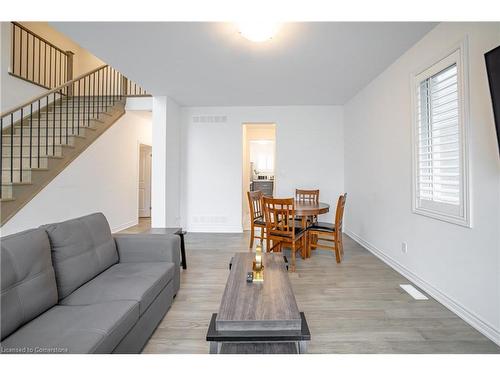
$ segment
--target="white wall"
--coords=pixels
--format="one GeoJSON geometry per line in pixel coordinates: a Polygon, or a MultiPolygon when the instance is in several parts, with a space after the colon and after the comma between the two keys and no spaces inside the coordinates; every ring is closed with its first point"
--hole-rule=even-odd
{"type": "Polygon", "coordinates": [[[176,227],[180,226],[181,216],[180,212],[181,198],[180,200],[181,192],[181,129],[180,108],[175,101],[167,97],[167,113],[166,134],[167,138],[166,145],[166,227],[176,227]]]}
{"type": "Polygon", "coordinates": [[[151,224],[153,228],[160,228],[166,226],[166,141],[167,105],[167,97],[153,97],[152,126],[152,179],[151,202],[152,209],[151,212],[151,224]]]}
{"type": "MultiPolygon", "coordinates": [[[[47,90],[12,76],[8,74],[11,62],[11,22],[0,22],[0,49],[1,53],[0,68],[0,112],[3,112],[23,103],[36,96],[41,94],[47,90]]],[[[73,77],[76,77],[104,64],[103,62],[67,37],[51,27],[45,22],[23,22],[22,24],[35,33],[48,40],[55,45],[64,50],[71,50],[74,54],[74,64],[73,77]]]]}
{"type": "MultiPolygon", "coordinates": [[[[182,204],[181,209],[182,225],[190,231],[238,232],[242,230],[242,123],[276,123],[276,196],[285,197],[293,196],[296,188],[319,188],[321,192],[321,200],[329,203],[334,207],[337,198],[344,188],[343,145],[343,129],[342,108],[338,106],[282,106],[277,107],[182,107],[182,204]],[[192,116],[226,116],[226,123],[193,123],[192,116]]],[[[325,215],[324,220],[332,220],[332,209],[329,215],[325,215]]]]}
{"type": "Polygon", "coordinates": [[[151,145],[151,112],[139,111],[128,112],[94,142],[10,220],[1,229],[2,236],[49,223],[61,221],[99,211],[104,213],[110,224],[112,231],[117,231],[136,224],[138,220],[138,185],[139,147],[140,143],[151,145]]]}
{"type": "Polygon", "coordinates": [[[484,62],[484,53],[500,44],[500,23],[461,23],[447,23],[439,25],[408,51],[345,106],[345,180],[348,197],[346,207],[346,227],[349,234],[491,338],[500,343],[500,164],[494,129],[493,117],[484,62]],[[451,224],[412,213],[411,172],[411,98],[410,75],[448,51],[467,36],[469,44],[470,118],[470,149],[472,229],[451,224]],[[408,251],[405,255],[401,250],[402,241],[408,242],[408,251]]]}
{"type": "Polygon", "coordinates": [[[180,108],[176,102],[165,96],[153,98],[153,119],[152,123],[153,141],[152,176],[152,227],[178,227],[180,224],[180,160],[181,154],[180,147],[181,127],[180,118],[180,108]]]}

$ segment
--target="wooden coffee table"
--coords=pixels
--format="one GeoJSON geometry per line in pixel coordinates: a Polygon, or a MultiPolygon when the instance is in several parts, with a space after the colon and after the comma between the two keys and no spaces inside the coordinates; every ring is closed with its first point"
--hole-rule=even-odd
{"type": "Polygon", "coordinates": [[[305,353],[310,336],[304,313],[299,312],[289,279],[285,262],[281,254],[268,253],[263,254],[264,274],[264,281],[260,283],[247,283],[246,278],[247,272],[251,271],[254,254],[250,253],[238,253],[233,257],[231,270],[222,299],[218,314],[213,314],[207,335],[207,339],[210,343],[210,353],[305,353]]]}

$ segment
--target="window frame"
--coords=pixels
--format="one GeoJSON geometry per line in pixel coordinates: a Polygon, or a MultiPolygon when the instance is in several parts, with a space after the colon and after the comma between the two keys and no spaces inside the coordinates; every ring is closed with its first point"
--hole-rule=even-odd
{"type": "Polygon", "coordinates": [[[421,215],[470,228],[472,228],[469,179],[469,130],[469,98],[467,52],[467,40],[465,39],[440,57],[411,75],[412,121],[412,212],[421,215]],[[423,201],[419,199],[418,194],[419,190],[418,185],[419,162],[418,151],[419,140],[418,103],[418,90],[421,82],[453,65],[457,64],[457,81],[459,114],[458,118],[460,159],[460,204],[458,208],[458,213],[452,211],[453,205],[434,201],[423,201]]]}

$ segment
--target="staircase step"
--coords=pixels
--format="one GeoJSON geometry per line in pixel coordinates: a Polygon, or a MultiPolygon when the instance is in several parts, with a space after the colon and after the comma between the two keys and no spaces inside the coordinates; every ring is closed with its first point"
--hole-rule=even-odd
{"type": "MultiPolygon", "coordinates": [[[[33,127],[31,130],[32,137],[37,137],[39,133],[41,137],[46,137],[46,133],[50,138],[54,133],[58,137],[61,133],[63,137],[67,134],[76,136],[85,137],[87,131],[95,131],[97,127],[80,127],[80,129],[76,126],[74,127],[68,126],[67,130],[65,126],[61,128],[59,127],[48,127],[48,128],[40,126],[40,130],[38,127],[33,127]]],[[[30,128],[23,127],[23,135],[29,137],[30,132],[30,128]]],[[[21,127],[16,127],[14,131],[14,136],[20,136],[21,132],[21,127]]],[[[8,137],[11,134],[7,134],[8,137]]],[[[5,133],[3,136],[6,137],[5,133]]]]}
{"type": "MultiPolygon", "coordinates": [[[[16,146],[21,147],[21,138],[22,140],[22,147],[33,147],[37,149],[38,145],[43,146],[47,144],[50,146],[54,144],[59,145],[73,145],[76,137],[84,138],[83,136],[69,135],[57,135],[54,137],[49,133],[49,137],[32,137],[31,140],[29,136],[23,135],[22,137],[19,135],[14,135],[12,140],[12,144],[15,148],[16,146]]],[[[2,145],[7,147],[11,145],[11,135],[5,136],[4,134],[2,145]]]]}
{"type": "MultiPolygon", "coordinates": [[[[56,157],[52,156],[40,156],[40,158],[36,157],[31,157],[31,167],[37,168],[44,169],[48,167],[48,162],[49,158],[62,158],[59,156],[56,157]]],[[[4,157],[2,161],[2,169],[6,170],[6,169],[10,170],[10,156],[8,157],[4,157]]],[[[19,169],[21,165],[21,157],[13,157],[13,168],[19,169]]],[[[23,168],[30,167],[30,157],[22,157],[22,164],[23,168]]]]}
{"type": "Polygon", "coordinates": [[[31,169],[26,169],[24,167],[22,173],[20,169],[13,169],[12,171],[12,175],[10,169],[2,169],[2,183],[7,182],[31,182],[31,169]],[[21,176],[22,174],[22,179],[21,180],[21,176]],[[12,176],[12,180],[11,179],[12,176]]]}
{"type": "Polygon", "coordinates": [[[69,101],[67,102],[71,102],[80,100],[80,102],[85,101],[91,102],[94,101],[103,101],[108,100],[111,102],[117,102],[121,100],[116,96],[93,96],[95,97],[89,96],[85,96],[81,95],[83,96],[78,96],[66,97],[62,98],[58,103],[69,101]]]}
{"type": "MultiPolygon", "coordinates": [[[[112,106],[113,105],[121,101],[117,98],[106,98],[98,99],[97,97],[94,99],[90,98],[86,98],[80,97],[79,101],[77,96],[76,98],[70,99],[62,99],[61,101],[57,101],[56,106],[65,106],[67,102],[70,106],[73,103],[107,103],[112,106]]],[[[49,106],[54,106],[51,104],[49,104],[49,106]]]]}
{"type": "MultiPolygon", "coordinates": [[[[50,111],[47,119],[45,112],[40,118],[40,123],[44,123],[48,122],[50,123],[54,121],[58,123],[61,122],[65,123],[67,119],[68,122],[74,121],[76,124],[79,119],[81,121],[90,119],[91,120],[100,120],[104,116],[108,116],[108,114],[100,113],[99,115],[90,113],[90,114],[82,111],[79,118],[76,111],[74,115],[70,112],[67,116],[66,113],[59,114],[58,111],[55,116],[50,111]]],[[[38,117],[35,115],[32,122],[32,126],[38,125],[38,117]]],[[[30,121],[27,117],[23,122],[23,126],[30,126],[30,121]]]]}
{"type": "MultiPolygon", "coordinates": [[[[40,147],[40,157],[49,156],[62,156],[62,147],[70,147],[72,146],[61,145],[56,145],[55,147],[49,146],[47,151],[45,147],[40,147]]],[[[10,164],[10,156],[11,150],[10,146],[2,146],[2,159],[9,159],[10,164]]],[[[12,150],[13,155],[15,159],[20,157],[21,153],[20,154],[21,148],[15,145],[12,150]]],[[[22,157],[30,157],[30,151],[29,147],[23,147],[22,152],[22,157]]],[[[31,157],[38,157],[38,149],[39,148],[35,147],[31,149],[31,157]]]]}
{"type": "Polygon", "coordinates": [[[66,106],[69,108],[77,108],[79,102],[81,108],[86,107],[90,107],[94,106],[95,107],[99,106],[103,107],[107,105],[108,108],[112,108],[118,101],[117,100],[113,101],[99,100],[85,100],[81,99],[78,103],[78,99],[74,100],[67,100],[69,101],[64,100],[55,104],[49,104],[48,108],[47,106],[42,107],[42,111],[47,109],[51,110],[53,108],[66,108],[66,106]]]}
{"type": "MultiPolygon", "coordinates": [[[[104,122],[109,117],[113,116],[113,107],[108,107],[107,112],[104,106],[100,108],[98,114],[98,108],[96,105],[95,109],[91,108],[85,108],[81,107],[80,110],[69,108],[67,111],[65,106],[61,108],[57,107],[55,112],[50,108],[48,112],[43,109],[39,117],[37,112],[31,116],[33,117],[27,116],[23,119],[23,127],[25,126],[29,128],[30,126],[34,127],[38,126],[39,121],[41,126],[45,126],[46,123],[55,123],[60,124],[62,121],[63,126],[67,123],[69,124],[74,122],[75,124],[79,121],[84,124],[90,121],[104,122]]],[[[15,127],[21,126],[20,122],[17,122],[15,127]]]]}
{"type": "MultiPolygon", "coordinates": [[[[115,104],[111,103],[106,104],[106,102],[79,102],[81,103],[75,102],[67,102],[68,104],[66,102],[59,105],[48,107],[49,113],[54,111],[58,113],[62,111],[66,111],[70,112],[73,111],[78,112],[78,110],[83,111],[92,111],[94,108],[97,112],[97,107],[101,108],[101,112],[107,108],[107,111],[111,111],[115,104]]],[[[44,108],[43,113],[47,112],[44,108]]]]}
{"type": "MultiPolygon", "coordinates": [[[[81,95],[83,96],[75,96],[67,97],[65,96],[60,99],[58,98],[55,104],[59,105],[67,103],[71,103],[80,101],[80,103],[86,102],[87,103],[99,102],[102,103],[106,102],[111,103],[116,103],[120,101],[119,97],[105,96],[107,97],[101,96],[85,96],[81,95]]],[[[49,107],[54,105],[54,102],[50,102],[49,107]]]]}
{"type": "MultiPolygon", "coordinates": [[[[67,109],[65,106],[61,107],[58,106],[54,108],[54,107],[49,108],[49,110],[43,109],[40,113],[40,118],[43,118],[47,116],[48,113],[49,116],[54,116],[54,113],[57,116],[61,114],[64,115],[67,113],[71,116],[72,113],[89,114],[97,113],[99,110],[99,114],[107,113],[112,111],[113,106],[108,106],[107,110],[104,105],[99,106],[96,104],[94,107],[85,105],[87,106],[80,105],[79,109],[76,105],[73,109],[70,105],[67,109]]],[[[38,113],[33,113],[33,119],[38,118],[38,113]]],[[[24,118],[29,118],[29,113],[28,115],[24,118]]]]}
{"type": "MultiPolygon", "coordinates": [[[[49,116],[54,114],[59,115],[61,112],[63,115],[67,113],[71,114],[80,112],[81,113],[89,113],[91,114],[99,112],[99,114],[104,114],[112,108],[111,106],[108,106],[107,111],[104,105],[100,106],[97,105],[93,106],[87,107],[80,106],[79,109],[76,105],[73,109],[70,105],[67,109],[65,106],[61,107],[57,106],[55,108],[51,107],[48,112],[49,116]]],[[[43,114],[46,114],[46,111],[43,111],[43,114]]]]}
{"type": "Polygon", "coordinates": [[[13,200],[13,187],[10,185],[3,185],[2,183],[1,188],[1,198],[3,202],[5,198],[6,202],[7,201],[13,200]]]}
{"type": "MultiPolygon", "coordinates": [[[[86,119],[80,118],[80,122],[76,117],[73,124],[71,117],[66,123],[66,119],[62,119],[62,121],[58,118],[54,121],[53,119],[45,120],[41,120],[39,124],[38,121],[33,121],[32,125],[28,122],[23,123],[23,125],[19,124],[14,126],[14,133],[22,128],[24,134],[29,134],[30,129],[35,130],[39,128],[42,130],[55,128],[56,130],[61,129],[67,129],[78,128],[78,124],[80,124],[80,128],[91,128],[96,129],[104,122],[105,118],[101,117],[101,119],[94,118],[86,119]]],[[[11,135],[11,128],[4,130],[3,135],[11,135]]]]}
{"type": "Polygon", "coordinates": [[[73,99],[59,99],[54,103],[51,96],[51,99],[47,106],[46,100],[41,100],[41,106],[44,108],[51,108],[55,106],[66,106],[66,104],[71,105],[75,102],[75,106],[79,102],[80,104],[104,103],[108,103],[108,105],[114,105],[122,101],[119,99],[115,99],[111,98],[107,99],[97,99],[93,100],[90,98],[86,98],[80,97],[80,100],[76,97],[73,99]]]}
{"type": "MultiPolygon", "coordinates": [[[[39,128],[40,129],[40,134],[44,134],[47,130],[50,137],[54,130],[57,135],[61,130],[64,135],[67,127],[69,133],[70,135],[74,129],[77,133],[78,129],[78,124],[74,123],[74,128],[72,124],[68,123],[68,126],[64,123],[60,125],[57,123],[47,123],[45,124],[40,124],[40,128],[37,123],[37,125],[32,127],[31,130],[32,134],[37,134],[39,128]]],[[[91,123],[89,127],[87,124],[80,123],[80,131],[87,129],[92,130],[97,130],[99,125],[91,123]]],[[[22,126],[23,135],[29,136],[30,132],[30,126],[22,126]]],[[[16,126],[14,129],[14,135],[20,134],[21,130],[21,126],[16,126]]],[[[2,137],[8,136],[12,135],[10,130],[3,133],[2,137]]],[[[82,133],[79,134],[82,135],[82,133]]]]}
{"type": "Polygon", "coordinates": [[[2,199],[14,199],[13,192],[15,186],[27,185],[31,185],[31,182],[12,182],[14,183],[8,182],[2,182],[1,188],[2,192],[2,196],[1,194],[2,199]]]}
{"type": "Polygon", "coordinates": [[[20,168],[14,168],[11,173],[11,168],[2,168],[2,183],[7,182],[31,182],[31,177],[33,172],[36,171],[44,172],[50,170],[47,168],[33,168],[35,167],[30,168],[27,166],[23,166],[22,173],[20,168]],[[22,174],[22,179],[20,178],[22,174]]]}

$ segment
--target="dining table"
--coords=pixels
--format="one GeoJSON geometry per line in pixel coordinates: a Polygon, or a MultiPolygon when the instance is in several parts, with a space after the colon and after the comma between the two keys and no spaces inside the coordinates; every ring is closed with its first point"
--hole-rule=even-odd
{"type": "MultiPolygon", "coordinates": [[[[316,202],[305,200],[295,200],[295,216],[301,218],[301,224],[302,228],[307,228],[307,218],[309,217],[316,216],[322,214],[328,213],[330,208],[329,204],[322,202],[316,202]]],[[[304,253],[306,258],[311,256],[307,251],[304,253]]]]}

